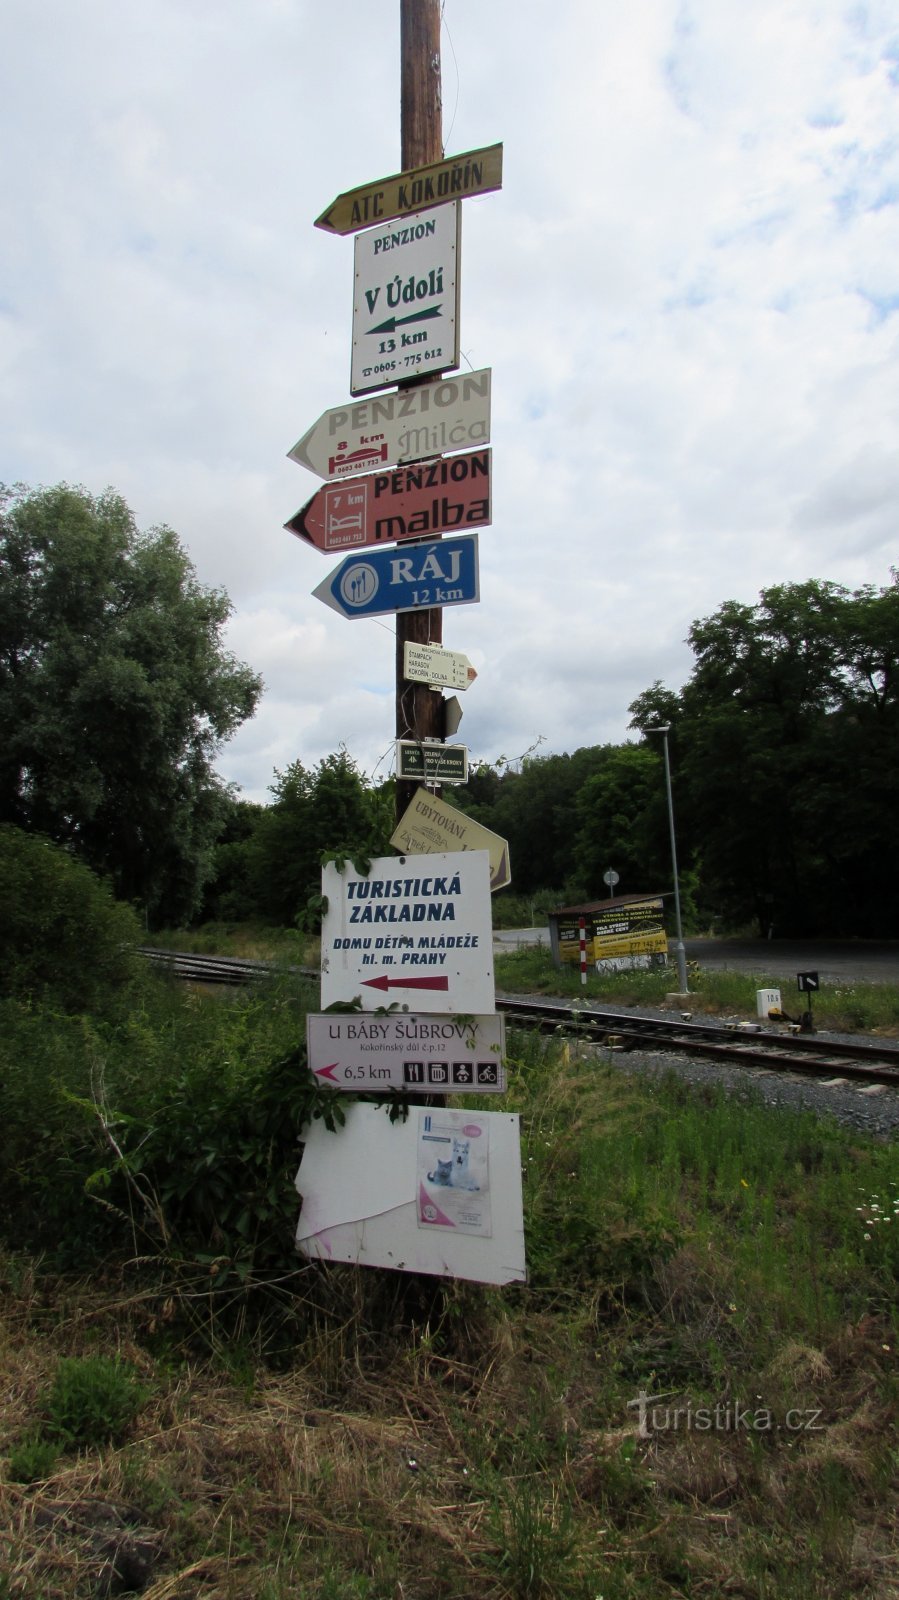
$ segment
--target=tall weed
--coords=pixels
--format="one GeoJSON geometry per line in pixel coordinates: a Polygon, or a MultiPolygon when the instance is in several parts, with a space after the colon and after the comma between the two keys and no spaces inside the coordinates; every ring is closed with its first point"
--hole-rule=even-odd
{"type": "Polygon", "coordinates": [[[0,1197],[19,1246],[44,1249],[63,1264],[89,1259],[103,1245],[141,1253],[157,1250],[219,1263],[215,1277],[230,1272],[245,1280],[250,1274],[296,1265],[292,1253],[298,1137],[305,1122],[326,1105],[305,1066],[304,1003],[289,980],[226,997],[204,998],[159,980],[149,984],[121,1027],[6,1002],[0,1046],[0,1106],[10,1158],[0,1173],[0,1197]]]}

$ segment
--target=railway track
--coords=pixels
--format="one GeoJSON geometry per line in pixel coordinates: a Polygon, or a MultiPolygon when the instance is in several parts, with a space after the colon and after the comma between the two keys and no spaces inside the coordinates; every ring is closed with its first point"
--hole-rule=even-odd
{"type": "Polygon", "coordinates": [[[291,974],[312,978],[318,978],[317,969],[294,966],[282,968],[271,962],[262,962],[230,957],[203,955],[142,946],[139,951],[153,966],[181,980],[216,986],[242,986],[285,970],[291,974]]]}
{"type": "Polygon", "coordinates": [[[549,1031],[563,1030],[585,1040],[610,1044],[623,1050],[658,1051],[679,1051],[752,1067],[787,1070],[820,1078],[856,1080],[887,1085],[899,1090],[899,1048],[772,1031],[761,1026],[697,1023],[580,1009],[557,1002],[523,1002],[511,997],[496,1002],[510,1021],[549,1031]]]}
{"type": "MultiPolygon", "coordinates": [[[[607,1012],[549,1000],[533,1001],[514,996],[497,996],[496,1007],[511,1023],[550,1032],[561,1031],[587,1041],[607,1044],[616,1049],[649,1052],[684,1052],[750,1068],[788,1071],[827,1080],[885,1085],[899,1090],[899,1046],[832,1039],[818,1035],[786,1033],[747,1023],[731,1027],[717,1023],[647,1017],[634,1013],[607,1012]]],[[[279,970],[270,963],[144,948],[139,952],[157,967],[182,980],[211,985],[241,986],[271,976],[278,970],[315,981],[319,970],[295,965],[279,970]]]]}

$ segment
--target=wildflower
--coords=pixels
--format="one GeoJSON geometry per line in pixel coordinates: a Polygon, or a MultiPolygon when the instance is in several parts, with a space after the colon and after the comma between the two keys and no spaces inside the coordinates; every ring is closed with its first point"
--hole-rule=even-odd
{"type": "Polygon", "coordinates": [[[740,1182],[741,1186],[748,1189],[749,1187],[748,1181],[741,1177],[740,1182]]]}
{"type": "Polygon", "coordinates": [[[871,1240],[872,1236],[870,1233],[866,1232],[863,1236],[864,1240],[869,1241],[871,1240]]]}

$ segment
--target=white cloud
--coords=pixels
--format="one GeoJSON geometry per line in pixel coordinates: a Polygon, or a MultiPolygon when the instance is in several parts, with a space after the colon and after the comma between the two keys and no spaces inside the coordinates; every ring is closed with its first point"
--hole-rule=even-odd
{"type": "MultiPolygon", "coordinates": [[[[446,0],[443,58],[444,132],[450,152],[505,141],[504,190],[463,206],[462,346],[472,366],[494,369],[494,526],[481,534],[481,605],[446,610],[443,639],[479,666],[460,734],[479,757],[520,755],[541,734],[554,751],[626,737],[628,703],[657,677],[677,686],[689,673],[688,626],[730,597],[751,603],[764,585],[813,577],[882,585],[896,554],[899,284],[899,29],[885,0],[849,10],[836,0],[649,0],[633,8],[446,0]]],[[[228,590],[235,609],[227,640],[267,681],[260,712],[225,749],[220,770],[257,797],[293,758],[310,765],[344,742],[366,770],[391,763],[394,651],[388,620],[345,622],[311,597],[330,565],[281,526],[318,486],[285,452],[317,416],[348,397],[353,245],[311,225],[334,194],[399,168],[399,7],[354,0],[327,8],[306,0],[192,0],[192,5],[10,0],[0,69],[3,229],[0,304],[0,479],[117,486],[143,526],[165,521],[179,531],[203,581],[228,590]]]]}

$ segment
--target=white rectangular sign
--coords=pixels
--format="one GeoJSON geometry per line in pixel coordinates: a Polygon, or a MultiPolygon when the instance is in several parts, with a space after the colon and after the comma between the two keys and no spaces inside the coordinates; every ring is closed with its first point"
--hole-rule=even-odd
{"type": "Polygon", "coordinates": [[[465,653],[452,651],[442,647],[404,641],[404,676],[406,680],[451,688],[455,690],[466,690],[477,676],[476,670],[465,653]]]}
{"type": "Polygon", "coordinates": [[[341,871],[331,862],[322,869],[322,891],[327,903],[321,935],[321,1008],[360,999],[363,1010],[372,1011],[397,1003],[406,1011],[424,1009],[436,1013],[486,1014],[495,1010],[489,856],[485,849],[461,854],[438,853],[373,859],[365,876],[348,863],[341,871]]]}
{"type": "Polygon", "coordinates": [[[451,1114],[438,1107],[431,1114],[441,1124],[428,1130],[417,1116],[391,1123],[385,1109],[360,1102],[348,1104],[345,1126],[331,1133],[319,1119],[310,1123],[295,1184],[303,1199],[295,1243],[305,1258],[504,1284],[526,1281],[519,1118],[514,1112],[468,1112],[453,1115],[454,1129],[446,1128],[451,1114]],[[472,1157],[471,1146],[482,1138],[487,1148],[487,1192],[467,1191],[438,1181],[444,1171],[436,1164],[459,1157],[460,1178],[466,1165],[476,1183],[484,1161],[472,1157]],[[427,1132],[443,1133],[444,1127],[451,1137],[449,1147],[424,1139],[427,1132]],[[461,1141],[453,1153],[452,1138],[461,1141]]]}
{"type": "Polygon", "coordinates": [[[356,235],[351,391],[354,395],[385,387],[410,378],[449,370],[459,365],[458,329],[460,205],[458,201],[367,230],[356,235]]]}
{"type": "Polygon", "coordinates": [[[506,1085],[504,1064],[505,1041],[504,1018],[497,1014],[465,1018],[417,1013],[387,1015],[328,1013],[307,1015],[307,1048],[309,1069],[323,1083],[348,1092],[373,1092],[394,1090],[451,1093],[504,1093],[506,1085]]]}
{"type": "Polygon", "coordinates": [[[322,414],[288,453],[289,457],[326,480],[379,470],[398,463],[465,450],[490,443],[491,373],[490,368],[448,377],[436,383],[403,389],[332,409],[322,414]]]}

